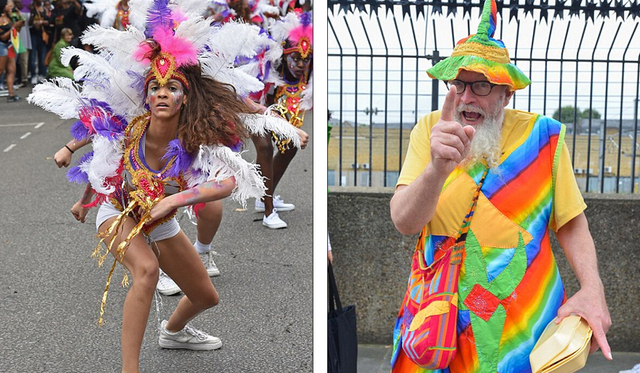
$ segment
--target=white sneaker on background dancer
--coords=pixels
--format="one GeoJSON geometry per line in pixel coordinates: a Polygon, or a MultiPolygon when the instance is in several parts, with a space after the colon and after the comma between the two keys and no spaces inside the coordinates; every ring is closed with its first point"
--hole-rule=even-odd
{"type": "MultiPolygon", "coordinates": [[[[286,211],[291,211],[295,209],[295,205],[290,203],[286,203],[281,199],[279,195],[273,196],[273,207],[281,212],[286,211]]],[[[255,212],[265,212],[265,206],[263,201],[256,199],[255,204],[255,212]]]]}
{"type": "Polygon", "coordinates": [[[220,272],[218,268],[213,259],[215,252],[211,250],[211,243],[207,244],[202,244],[197,238],[194,246],[199,255],[202,262],[207,271],[207,272],[210,277],[220,276],[220,272]]]}
{"type": "Polygon", "coordinates": [[[222,343],[220,339],[209,335],[188,325],[181,330],[173,333],[168,331],[166,328],[167,320],[163,320],[160,329],[159,343],[160,347],[168,349],[210,350],[214,350],[222,347],[222,343]]]}
{"type": "Polygon", "coordinates": [[[160,273],[158,281],[156,288],[162,295],[172,295],[180,293],[181,289],[167,274],[160,269],[160,273]]]}
{"type": "Polygon", "coordinates": [[[278,209],[274,208],[272,213],[268,216],[263,216],[263,225],[271,229],[278,229],[287,228],[287,223],[280,219],[279,215],[277,214],[277,210],[278,209]]]}

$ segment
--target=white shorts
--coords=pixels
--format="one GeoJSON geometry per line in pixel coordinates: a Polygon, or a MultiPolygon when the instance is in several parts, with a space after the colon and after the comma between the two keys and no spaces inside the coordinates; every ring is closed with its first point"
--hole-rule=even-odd
{"type": "MultiPolygon", "coordinates": [[[[180,227],[175,217],[159,225],[149,234],[149,238],[156,242],[174,237],[180,232],[180,227]]],[[[100,227],[107,219],[118,216],[122,213],[115,206],[108,201],[105,201],[99,208],[96,218],[96,227],[98,231],[100,227]]]]}

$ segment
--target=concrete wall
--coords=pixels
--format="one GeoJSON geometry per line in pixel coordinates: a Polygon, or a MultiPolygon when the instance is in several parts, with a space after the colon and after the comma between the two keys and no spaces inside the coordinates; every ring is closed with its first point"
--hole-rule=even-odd
{"type": "MultiPolygon", "coordinates": [[[[389,203],[393,190],[389,188],[370,188],[337,187],[331,188],[328,199],[328,228],[334,253],[334,268],[343,305],[356,304],[359,343],[391,344],[396,315],[405,290],[410,267],[411,257],[417,236],[403,236],[395,230],[389,216],[389,203]]],[[[587,195],[585,199],[588,206],[586,213],[598,252],[599,266],[613,323],[608,335],[609,344],[616,351],[640,351],[640,197],[628,195],[587,195]]],[[[569,296],[578,291],[578,283],[554,237],[552,241],[556,258],[569,296]]]]}

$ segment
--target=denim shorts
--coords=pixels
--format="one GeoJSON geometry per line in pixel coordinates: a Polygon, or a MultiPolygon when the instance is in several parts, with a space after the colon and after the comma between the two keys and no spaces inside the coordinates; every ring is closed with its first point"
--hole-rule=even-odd
{"type": "Polygon", "coordinates": [[[4,42],[0,41],[0,57],[3,57],[8,55],[8,48],[9,44],[4,42]]]}

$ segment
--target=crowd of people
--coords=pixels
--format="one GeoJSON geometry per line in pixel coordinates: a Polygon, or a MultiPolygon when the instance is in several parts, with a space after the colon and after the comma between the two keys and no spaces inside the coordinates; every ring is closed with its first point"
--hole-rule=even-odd
{"type": "MultiPolygon", "coordinates": [[[[195,316],[218,303],[218,294],[209,277],[221,274],[212,257],[212,241],[222,221],[222,200],[228,196],[244,204],[255,197],[255,210],[264,214],[261,224],[270,229],[286,228],[277,211],[293,210],[295,206],[272,194],[298,149],[305,149],[310,136],[302,130],[306,110],[312,109],[312,21],[309,4],[238,1],[205,3],[159,0],[150,2],[108,1],[80,3],[76,0],[59,0],[61,19],[53,17],[53,25],[61,25],[48,68],[57,74],[36,85],[27,100],[65,118],[79,118],[71,127],[72,138],[53,156],[58,167],[70,167],[74,152],[86,145],[94,149],[79,158],[67,174],[68,180],[86,185],[83,195],[70,211],[77,220],[84,223],[89,209],[98,205],[96,224],[100,241],[93,254],[101,264],[110,254],[115,258],[104,291],[100,315],[102,319],[113,268],[120,262],[134,279],[123,307],[122,338],[122,372],[138,372],[141,345],[155,289],[166,295],[184,292],[184,296],[170,318],[161,324],[159,336],[160,347],[205,350],[219,349],[222,341],[187,325],[195,316]],[[175,216],[179,208],[190,208],[197,220],[197,236],[194,244],[183,233],[175,216]],[[238,151],[249,139],[256,145],[257,159],[254,163],[243,159],[238,151]],[[75,100],[68,100],[70,91],[75,100]]],[[[16,8],[11,0],[5,8],[16,8]]]]}
{"type": "Polygon", "coordinates": [[[61,76],[72,77],[72,68],[62,64],[60,58],[60,49],[70,45],[80,46],[79,35],[96,20],[87,16],[85,7],[77,0],[63,0],[51,1],[34,0],[30,1],[16,0],[0,0],[0,31],[0,91],[6,95],[8,102],[17,102],[22,98],[15,94],[15,89],[36,85],[48,78],[61,76]]]}

